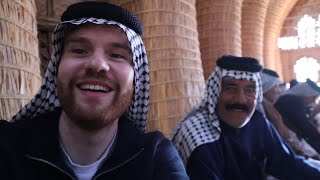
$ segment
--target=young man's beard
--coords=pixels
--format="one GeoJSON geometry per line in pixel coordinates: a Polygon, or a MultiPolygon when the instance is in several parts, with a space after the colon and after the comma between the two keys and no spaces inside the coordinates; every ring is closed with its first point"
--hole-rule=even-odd
{"type": "Polygon", "coordinates": [[[109,126],[115,122],[120,117],[124,114],[131,104],[133,97],[133,89],[128,90],[126,93],[120,95],[118,90],[115,94],[110,106],[98,113],[93,117],[81,112],[80,106],[75,105],[75,101],[70,94],[65,92],[63,88],[59,88],[58,85],[59,99],[63,110],[71,121],[77,126],[82,129],[89,131],[95,131],[109,126]]]}

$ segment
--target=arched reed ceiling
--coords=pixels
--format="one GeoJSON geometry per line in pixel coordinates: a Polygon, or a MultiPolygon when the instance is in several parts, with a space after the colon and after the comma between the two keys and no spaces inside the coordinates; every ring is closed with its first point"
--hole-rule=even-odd
{"type": "Polygon", "coordinates": [[[227,54],[232,55],[241,56],[241,16],[242,0],[197,0],[196,2],[198,27],[200,46],[201,56],[205,79],[207,79],[212,72],[216,64],[216,60],[223,55],[227,54]]]}
{"type": "Polygon", "coordinates": [[[263,46],[264,42],[263,41],[264,34],[265,20],[269,3],[270,0],[243,0],[242,8],[241,23],[241,29],[242,55],[245,56],[257,58],[263,65],[263,46]]]}
{"type": "Polygon", "coordinates": [[[268,7],[266,19],[265,23],[264,46],[264,66],[268,68],[273,69],[279,72],[279,74],[282,74],[281,65],[280,59],[279,50],[277,46],[277,42],[278,38],[280,35],[283,24],[286,18],[298,0],[270,0],[269,6],[268,7]]]}

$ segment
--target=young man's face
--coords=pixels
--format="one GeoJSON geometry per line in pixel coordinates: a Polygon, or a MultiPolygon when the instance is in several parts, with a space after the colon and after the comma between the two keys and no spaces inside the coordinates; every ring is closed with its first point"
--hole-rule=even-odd
{"type": "Polygon", "coordinates": [[[253,112],[255,107],[256,97],[256,84],[254,81],[242,80],[235,79],[231,77],[223,77],[221,91],[216,107],[216,112],[220,120],[224,122],[230,126],[236,128],[240,128],[248,123],[253,112]]]}
{"type": "Polygon", "coordinates": [[[134,75],[132,53],[130,45],[126,35],[119,27],[111,25],[100,25],[86,24],[69,34],[64,41],[64,50],[60,61],[57,79],[57,94],[62,106],[63,112],[74,122],[81,127],[87,129],[98,129],[104,127],[118,119],[127,109],[131,103],[134,90],[134,75]]]}

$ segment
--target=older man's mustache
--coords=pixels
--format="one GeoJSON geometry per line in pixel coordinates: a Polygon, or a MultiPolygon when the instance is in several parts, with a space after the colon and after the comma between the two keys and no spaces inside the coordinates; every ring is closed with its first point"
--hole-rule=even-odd
{"type": "Polygon", "coordinates": [[[227,110],[242,110],[248,112],[249,112],[249,107],[247,105],[243,104],[233,103],[235,104],[227,104],[226,107],[227,110]]]}

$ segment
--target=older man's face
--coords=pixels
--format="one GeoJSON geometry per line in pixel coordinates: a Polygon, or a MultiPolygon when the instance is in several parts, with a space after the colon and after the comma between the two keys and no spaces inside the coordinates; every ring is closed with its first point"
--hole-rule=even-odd
{"type": "Polygon", "coordinates": [[[222,84],[220,96],[219,96],[216,108],[216,112],[220,120],[224,122],[230,126],[236,128],[240,128],[248,123],[254,110],[256,102],[256,84],[254,81],[244,80],[240,80],[230,77],[223,77],[222,84]]]}

